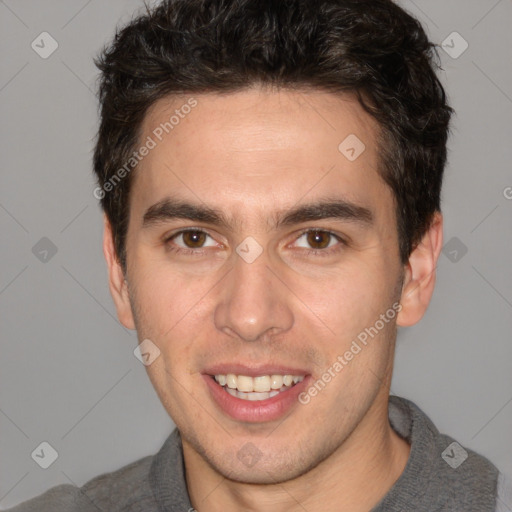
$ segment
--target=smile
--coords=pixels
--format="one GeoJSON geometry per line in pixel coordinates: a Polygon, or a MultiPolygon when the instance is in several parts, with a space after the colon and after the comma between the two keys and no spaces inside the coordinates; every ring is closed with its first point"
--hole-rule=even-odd
{"type": "Polygon", "coordinates": [[[281,374],[277,368],[269,368],[251,369],[240,366],[236,368],[226,368],[227,365],[201,375],[213,401],[222,413],[235,420],[245,422],[258,423],[276,420],[290,414],[291,409],[299,405],[298,396],[307,386],[311,379],[310,375],[302,370],[288,372],[283,368],[281,374]],[[245,375],[249,372],[253,375],[245,375]]]}
{"type": "Polygon", "coordinates": [[[292,388],[296,384],[300,382],[304,379],[304,375],[281,375],[277,374],[271,375],[265,375],[253,377],[244,375],[236,375],[231,373],[229,374],[218,374],[214,377],[216,382],[228,393],[232,396],[245,400],[252,401],[257,401],[266,400],[292,388]]]}

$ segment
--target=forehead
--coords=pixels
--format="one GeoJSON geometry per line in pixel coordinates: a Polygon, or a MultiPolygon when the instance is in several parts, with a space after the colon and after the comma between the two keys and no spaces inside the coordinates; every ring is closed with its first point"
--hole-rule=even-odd
{"type": "Polygon", "coordinates": [[[132,207],[139,209],[146,208],[170,196],[179,196],[195,202],[226,210],[235,217],[245,213],[274,215],[277,210],[291,206],[304,199],[311,201],[318,197],[338,195],[350,201],[367,206],[390,198],[389,191],[377,172],[378,160],[377,139],[379,128],[374,119],[365,112],[353,96],[314,91],[267,90],[253,88],[233,93],[188,95],[163,99],[154,104],[145,117],[142,125],[140,143],[151,141],[152,148],[140,162],[134,175],[131,197],[132,207]]]}

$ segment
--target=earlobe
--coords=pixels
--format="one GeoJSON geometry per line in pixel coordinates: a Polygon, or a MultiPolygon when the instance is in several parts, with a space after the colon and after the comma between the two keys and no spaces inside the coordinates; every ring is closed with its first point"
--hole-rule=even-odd
{"type": "Polygon", "coordinates": [[[411,326],[418,322],[424,315],[428,307],[435,287],[436,269],[443,242],[443,220],[441,212],[436,212],[429,228],[420,242],[412,252],[404,270],[404,279],[400,301],[402,306],[397,318],[397,326],[411,326]]]}
{"type": "Polygon", "coordinates": [[[128,329],[135,329],[135,325],[129,299],[128,286],[124,273],[116,253],[111,225],[106,215],[104,213],[104,225],[103,250],[107,265],[109,280],[109,287],[116,309],[119,321],[128,329]]]}

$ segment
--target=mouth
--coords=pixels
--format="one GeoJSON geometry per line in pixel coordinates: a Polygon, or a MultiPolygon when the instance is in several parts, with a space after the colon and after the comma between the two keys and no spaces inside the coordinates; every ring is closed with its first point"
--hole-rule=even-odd
{"type": "Polygon", "coordinates": [[[211,377],[228,393],[232,396],[243,400],[254,401],[260,401],[275,397],[281,393],[285,392],[304,380],[305,375],[278,374],[264,375],[254,377],[246,375],[237,375],[231,373],[227,374],[218,374],[211,377]]]}
{"type": "Polygon", "coordinates": [[[217,369],[212,369],[202,375],[214,403],[221,412],[233,419],[245,422],[258,423],[276,420],[291,412],[291,409],[299,404],[298,396],[307,386],[311,376],[303,370],[298,370],[270,368],[250,369],[246,367],[229,368],[224,367],[217,369]]]}

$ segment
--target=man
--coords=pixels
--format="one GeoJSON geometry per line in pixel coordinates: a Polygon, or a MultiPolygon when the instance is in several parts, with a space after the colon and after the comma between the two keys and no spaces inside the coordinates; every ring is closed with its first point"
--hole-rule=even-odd
{"type": "Polygon", "coordinates": [[[434,290],[436,266],[443,240],[440,195],[451,109],[435,73],[434,50],[419,23],[390,0],[255,1],[251,0],[168,0],[122,29],[97,62],[101,72],[101,122],[94,158],[98,187],[95,191],[105,212],[104,251],[108,266],[110,288],[121,324],[137,332],[148,375],[176,427],[158,454],[96,478],[79,488],[64,484],[11,510],[276,511],[494,511],[503,505],[504,479],[491,462],[443,435],[412,402],[389,395],[397,328],[416,324],[424,315],[434,290]]]}

